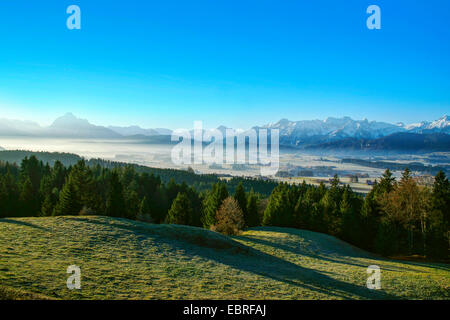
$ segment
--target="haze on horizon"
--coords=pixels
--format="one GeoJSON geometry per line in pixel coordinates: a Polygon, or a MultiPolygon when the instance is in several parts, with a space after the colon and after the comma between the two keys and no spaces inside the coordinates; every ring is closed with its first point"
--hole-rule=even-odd
{"type": "Polygon", "coordinates": [[[263,1],[206,1],[147,3],[135,0],[121,1],[76,1],[82,11],[82,30],[66,29],[66,5],[47,1],[33,3],[23,0],[0,2],[0,35],[2,42],[0,59],[0,118],[31,120],[46,126],[68,111],[94,124],[122,126],[138,125],[144,128],[191,128],[194,120],[202,120],[209,129],[220,126],[244,128],[275,122],[283,118],[295,121],[348,116],[356,120],[413,123],[437,120],[450,111],[450,28],[450,2],[417,0],[413,5],[406,1],[376,1],[382,11],[382,29],[373,31],[365,27],[367,3],[323,1],[302,3],[287,1],[282,4],[263,1]]]}

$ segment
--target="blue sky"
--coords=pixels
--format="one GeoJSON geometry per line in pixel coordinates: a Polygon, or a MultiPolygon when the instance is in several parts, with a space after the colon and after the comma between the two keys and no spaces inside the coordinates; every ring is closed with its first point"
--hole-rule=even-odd
{"type": "Polygon", "coordinates": [[[163,1],[120,0],[116,1],[55,1],[1,0],[0,8],[0,117],[33,120],[47,125],[56,117],[70,111],[97,124],[128,125],[137,124],[145,127],[192,128],[194,120],[203,120],[206,127],[215,127],[221,124],[237,128],[277,121],[281,118],[296,120],[346,116],[392,122],[414,122],[437,119],[450,111],[450,0],[382,1],[378,0],[316,1],[215,0],[163,1]],[[381,7],[382,30],[368,30],[366,26],[366,7],[375,3],[381,7]],[[67,30],[66,25],[66,8],[72,4],[80,5],[82,30],[67,30]]]}

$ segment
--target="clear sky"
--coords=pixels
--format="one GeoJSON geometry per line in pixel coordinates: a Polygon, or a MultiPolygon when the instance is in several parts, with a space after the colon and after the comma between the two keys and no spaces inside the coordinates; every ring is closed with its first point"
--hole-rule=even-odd
{"type": "Polygon", "coordinates": [[[407,123],[436,119],[450,112],[450,0],[385,0],[316,0],[300,1],[230,0],[148,1],[60,0],[56,1],[0,0],[0,117],[33,120],[45,124],[51,123],[54,118],[68,112],[101,125],[140,125],[144,127],[192,128],[194,120],[203,120],[206,127],[215,127],[221,124],[244,128],[285,118],[296,120],[346,116],[353,118],[407,123]],[[381,7],[381,30],[368,30],[366,26],[366,7],[375,3],[381,7]],[[66,8],[73,3],[81,7],[81,30],[68,30],[66,26],[66,8]]]}

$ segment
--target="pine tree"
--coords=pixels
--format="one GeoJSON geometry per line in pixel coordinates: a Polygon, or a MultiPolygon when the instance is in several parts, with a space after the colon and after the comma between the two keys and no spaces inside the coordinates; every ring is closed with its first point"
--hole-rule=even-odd
{"type": "Polygon", "coordinates": [[[342,233],[341,235],[343,239],[349,242],[357,245],[357,244],[361,243],[361,227],[362,229],[361,221],[359,199],[355,197],[355,196],[349,187],[347,186],[344,191],[341,202],[340,206],[340,210],[342,218],[342,233]]]}
{"type": "Polygon", "coordinates": [[[167,216],[167,223],[172,224],[188,225],[190,218],[192,214],[192,210],[189,199],[185,193],[180,192],[174,200],[170,209],[167,216]]]}
{"type": "Polygon", "coordinates": [[[362,205],[361,212],[361,240],[360,245],[361,247],[370,251],[374,251],[375,241],[378,231],[380,223],[381,214],[380,205],[376,199],[376,187],[375,185],[371,192],[365,196],[364,201],[362,205]]]}
{"type": "Polygon", "coordinates": [[[284,185],[279,185],[281,186],[276,187],[269,198],[269,201],[266,209],[264,213],[263,221],[263,225],[268,226],[275,226],[288,227],[292,225],[293,217],[293,213],[294,209],[289,200],[288,188],[284,185]]]}
{"type": "Polygon", "coordinates": [[[202,198],[195,188],[191,187],[187,189],[186,193],[190,201],[190,205],[192,209],[192,213],[190,217],[189,224],[189,225],[198,227],[202,227],[202,210],[203,212],[202,198]]]}
{"type": "Polygon", "coordinates": [[[450,184],[443,171],[441,171],[436,175],[432,191],[431,200],[431,210],[429,220],[429,228],[426,241],[426,255],[431,257],[444,259],[448,258],[448,254],[450,247],[450,184]]]}
{"type": "Polygon", "coordinates": [[[59,199],[56,205],[54,210],[53,215],[57,216],[66,215],[78,215],[82,208],[82,206],[77,196],[72,180],[68,178],[62,189],[59,195],[59,199]]]}
{"type": "Polygon", "coordinates": [[[247,226],[249,225],[249,221],[247,211],[247,196],[244,188],[242,182],[240,182],[237,187],[235,191],[234,198],[236,200],[244,215],[245,225],[247,226]]]}
{"type": "Polygon", "coordinates": [[[4,187],[3,184],[3,178],[4,177],[0,176],[0,218],[6,217],[6,209],[8,200],[7,196],[7,192],[4,187]]]}
{"type": "Polygon", "coordinates": [[[213,187],[210,193],[206,196],[204,207],[203,224],[206,229],[215,224],[216,220],[216,212],[220,207],[222,203],[229,195],[225,184],[221,183],[216,183],[213,187]]]}
{"type": "Polygon", "coordinates": [[[39,200],[37,192],[35,192],[30,178],[26,177],[22,185],[20,194],[19,198],[21,209],[20,216],[33,216],[37,215],[39,208],[39,200]]]}
{"type": "Polygon", "coordinates": [[[40,213],[40,216],[52,216],[55,204],[52,198],[52,194],[47,194],[42,205],[40,213]]]}
{"type": "Polygon", "coordinates": [[[152,193],[149,201],[150,211],[152,219],[155,223],[161,223],[165,221],[167,215],[168,209],[168,199],[165,187],[161,184],[154,193],[152,193]]]}
{"type": "Polygon", "coordinates": [[[382,194],[391,192],[392,191],[394,187],[395,179],[392,175],[391,171],[388,169],[386,169],[382,176],[381,180],[380,181],[378,185],[377,183],[377,189],[376,187],[377,192],[382,194]]]}
{"type": "Polygon", "coordinates": [[[139,206],[139,210],[138,213],[142,215],[150,215],[150,207],[148,202],[147,197],[144,196],[144,197],[141,202],[139,206]]]}
{"type": "Polygon", "coordinates": [[[43,163],[41,162],[34,156],[26,157],[22,160],[20,168],[20,180],[21,184],[25,184],[28,178],[32,186],[32,190],[36,195],[40,186],[40,181],[42,177],[44,169],[43,163]]]}
{"type": "Polygon", "coordinates": [[[307,196],[309,191],[307,191],[304,196],[300,196],[295,207],[295,226],[299,228],[305,229],[309,229],[312,227],[310,226],[311,206],[310,201],[306,200],[311,196],[307,196]]]}
{"type": "Polygon", "coordinates": [[[331,188],[338,188],[340,183],[340,180],[337,174],[336,173],[331,181],[331,188]]]}
{"type": "Polygon", "coordinates": [[[339,180],[336,174],[330,188],[326,192],[324,196],[320,201],[320,202],[324,209],[324,215],[325,223],[327,227],[327,232],[335,236],[341,233],[342,229],[342,216],[340,210],[340,205],[342,198],[343,188],[339,187],[339,180]]]}
{"type": "Polygon", "coordinates": [[[443,171],[441,171],[435,176],[435,181],[433,187],[433,209],[441,212],[443,216],[443,220],[444,226],[447,230],[450,226],[450,184],[443,171]]]}
{"type": "Polygon", "coordinates": [[[140,202],[139,204],[139,198],[137,192],[133,190],[127,190],[125,193],[126,213],[125,217],[129,219],[136,219],[136,218],[138,214],[140,202]]]}
{"type": "Polygon", "coordinates": [[[60,161],[56,161],[51,172],[52,187],[56,187],[59,190],[61,190],[65,182],[67,175],[67,174],[66,170],[64,166],[60,161]]]}
{"type": "Polygon", "coordinates": [[[258,212],[258,198],[252,189],[249,194],[247,201],[247,207],[246,211],[247,213],[246,220],[247,218],[246,223],[248,227],[252,227],[259,226],[260,224],[260,220],[258,212]]]}
{"type": "Polygon", "coordinates": [[[20,215],[20,209],[18,204],[19,192],[17,184],[11,172],[11,170],[9,167],[6,169],[6,173],[0,181],[0,191],[3,198],[2,203],[0,206],[0,215],[7,217],[12,217],[20,215]]]}
{"type": "Polygon", "coordinates": [[[118,175],[117,171],[112,171],[109,181],[109,187],[106,204],[105,213],[107,216],[116,217],[126,217],[126,203],[125,203],[123,187],[119,179],[119,175],[118,175]]]}
{"type": "Polygon", "coordinates": [[[144,196],[144,197],[140,203],[138,213],[136,219],[141,221],[150,222],[154,222],[154,220],[152,219],[150,207],[148,202],[147,197],[144,196]]]}
{"type": "Polygon", "coordinates": [[[101,211],[100,204],[102,200],[97,191],[98,189],[94,178],[90,169],[86,166],[85,161],[81,160],[71,169],[69,176],[73,184],[74,189],[81,204],[85,208],[99,212],[101,211]]]}

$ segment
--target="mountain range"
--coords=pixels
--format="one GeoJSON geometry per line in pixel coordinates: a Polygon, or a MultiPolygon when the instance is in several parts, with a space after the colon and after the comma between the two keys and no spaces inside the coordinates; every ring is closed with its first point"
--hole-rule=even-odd
{"type": "MultiPolygon", "coordinates": [[[[282,119],[278,122],[252,127],[257,131],[261,129],[279,129],[280,135],[280,145],[308,149],[320,148],[327,149],[339,148],[362,149],[389,149],[394,146],[414,149],[414,145],[418,144],[425,149],[435,146],[440,150],[450,151],[450,145],[448,141],[450,136],[450,118],[446,115],[432,122],[423,122],[411,124],[398,123],[394,124],[382,122],[363,120],[354,120],[349,117],[337,118],[330,117],[324,120],[313,120],[291,121],[287,119],[282,119]]],[[[49,127],[44,127],[34,122],[4,119],[0,119],[0,136],[28,136],[70,138],[90,138],[113,139],[129,138],[146,140],[150,143],[164,143],[170,141],[171,129],[155,128],[145,129],[138,126],[121,127],[117,126],[99,126],[92,124],[87,120],[78,118],[71,113],[68,113],[58,118],[49,127]]],[[[220,126],[218,131],[225,132],[226,127],[220,126]]]]}
{"type": "Polygon", "coordinates": [[[291,121],[284,119],[277,122],[260,127],[253,127],[258,130],[262,128],[269,129],[280,129],[280,144],[292,146],[297,146],[326,143],[352,138],[353,139],[376,139],[399,133],[411,133],[424,134],[441,133],[450,134],[450,120],[448,116],[444,116],[437,120],[432,122],[423,122],[416,124],[406,125],[402,123],[393,124],[382,122],[363,120],[354,120],[349,117],[337,118],[330,117],[324,120],[315,120],[291,121]]]}

